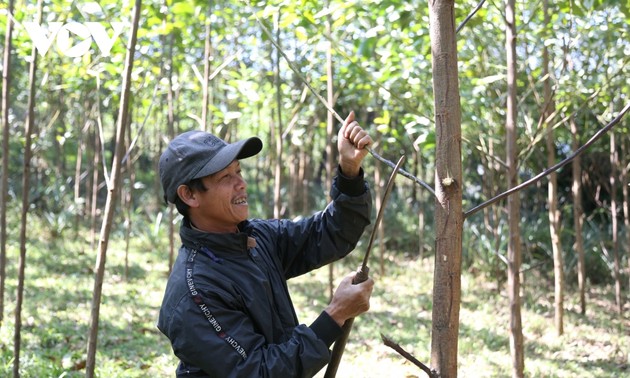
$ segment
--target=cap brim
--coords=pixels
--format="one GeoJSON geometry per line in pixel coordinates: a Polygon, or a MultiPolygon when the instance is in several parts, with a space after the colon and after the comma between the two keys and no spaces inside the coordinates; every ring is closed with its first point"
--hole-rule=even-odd
{"type": "Polygon", "coordinates": [[[256,137],[252,137],[228,145],[221,149],[193,178],[201,178],[213,174],[222,170],[225,168],[235,160],[247,158],[258,154],[262,149],[262,141],[256,137]]]}

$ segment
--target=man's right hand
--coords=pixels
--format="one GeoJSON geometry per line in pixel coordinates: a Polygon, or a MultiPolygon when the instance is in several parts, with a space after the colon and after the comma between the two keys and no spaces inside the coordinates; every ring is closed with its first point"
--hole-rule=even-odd
{"type": "Polygon", "coordinates": [[[340,283],[333,296],[331,303],[324,309],[339,326],[343,326],[346,320],[357,316],[368,311],[370,306],[369,300],[374,286],[374,281],[370,278],[363,282],[358,284],[351,283],[356,273],[354,272],[345,277],[340,283]]]}

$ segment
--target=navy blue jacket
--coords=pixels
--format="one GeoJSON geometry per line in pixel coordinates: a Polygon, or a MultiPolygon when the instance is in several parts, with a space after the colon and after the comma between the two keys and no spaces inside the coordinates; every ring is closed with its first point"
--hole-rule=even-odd
{"type": "Polygon", "coordinates": [[[192,229],[186,219],[180,229],[182,245],[167,284],[157,326],[170,340],[175,354],[181,360],[177,370],[177,377],[312,377],[328,363],[330,356],[329,347],[341,333],[341,329],[324,310],[310,326],[299,324],[285,280],[303,274],[339,259],[353,250],[365,228],[370,222],[371,196],[362,174],[357,178],[349,179],[340,174],[335,179],[331,193],[332,200],[325,210],[300,220],[248,220],[239,225],[240,233],[226,234],[207,233],[192,229]]]}

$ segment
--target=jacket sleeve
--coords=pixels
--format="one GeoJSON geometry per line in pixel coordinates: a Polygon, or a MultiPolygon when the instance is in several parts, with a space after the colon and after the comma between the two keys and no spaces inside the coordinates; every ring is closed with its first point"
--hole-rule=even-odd
{"type": "Polygon", "coordinates": [[[279,257],[287,279],[306,273],[344,257],[354,249],[365,229],[370,223],[371,206],[372,200],[368,185],[363,178],[363,169],[359,177],[350,179],[340,173],[336,176],[330,193],[331,201],[323,211],[316,213],[310,217],[296,221],[285,220],[279,221],[279,235],[277,251],[281,254],[279,257]]]}
{"type": "Polygon", "coordinates": [[[200,296],[198,300],[186,295],[181,300],[191,303],[182,303],[174,312],[165,330],[171,341],[174,352],[182,362],[178,371],[183,377],[188,373],[206,374],[213,377],[312,377],[329,362],[329,347],[341,332],[341,328],[324,312],[317,318],[311,326],[301,325],[296,326],[286,341],[275,344],[266,344],[264,335],[253,322],[252,318],[242,306],[242,302],[232,294],[215,288],[211,292],[207,290],[199,290],[200,296]],[[186,366],[191,366],[191,372],[186,372],[186,366]],[[183,318],[186,322],[185,326],[181,327],[183,318]]]}

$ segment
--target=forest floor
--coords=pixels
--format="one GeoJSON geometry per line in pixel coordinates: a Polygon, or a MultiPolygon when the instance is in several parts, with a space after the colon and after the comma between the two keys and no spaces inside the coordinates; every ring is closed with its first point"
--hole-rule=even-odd
{"type": "MultiPolygon", "coordinates": [[[[21,378],[84,377],[87,337],[94,278],[93,266],[96,260],[94,249],[78,238],[50,241],[45,236],[28,246],[20,357],[21,378]]],[[[586,316],[580,315],[576,294],[569,289],[565,297],[564,335],[558,336],[554,327],[553,283],[530,274],[525,276],[522,316],[525,350],[525,369],[527,377],[621,377],[630,375],[630,330],[629,305],[625,309],[626,318],[620,318],[615,311],[613,287],[589,287],[586,316]]],[[[166,339],[157,330],[155,325],[167,274],[168,253],[148,246],[164,245],[148,236],[137,236],[132,239],[128,273],[125,279],[125,257],[119,235],[113,235],[107,259],[107,273],[103,288],[96,372],[99,377],[172,377],[177,362],[166,339]]],[[[432,306],[432,259],[390,258],[385,262],[386,272],[380,275],[376,256],[371,273],[376,282],[369,313],[356,318],[337,377],[427,377],[424,373],[383,343],[380,335],[384,334],[425,364],[429,365],[432,306]]],[[[511,377],[511,364],[509,341],[509,308],[505,290],[497,291],[496,285],[466,272],[462,275],[462,302],[460,312],[458,371],[459,377],[511,377]]],[[[310,324],[328,302],[328,268],[323,268],[288,282],[301,323],[310,324]]],[[[10,246],[8,250],[7,290],[3,325],[0,329],[0,377],[12,376],[14,324],[18,248],[10,246]]],[[[359,264],[359,256],[354,256],[334,265],[335,276],[342,277],[359,264]]]]}

